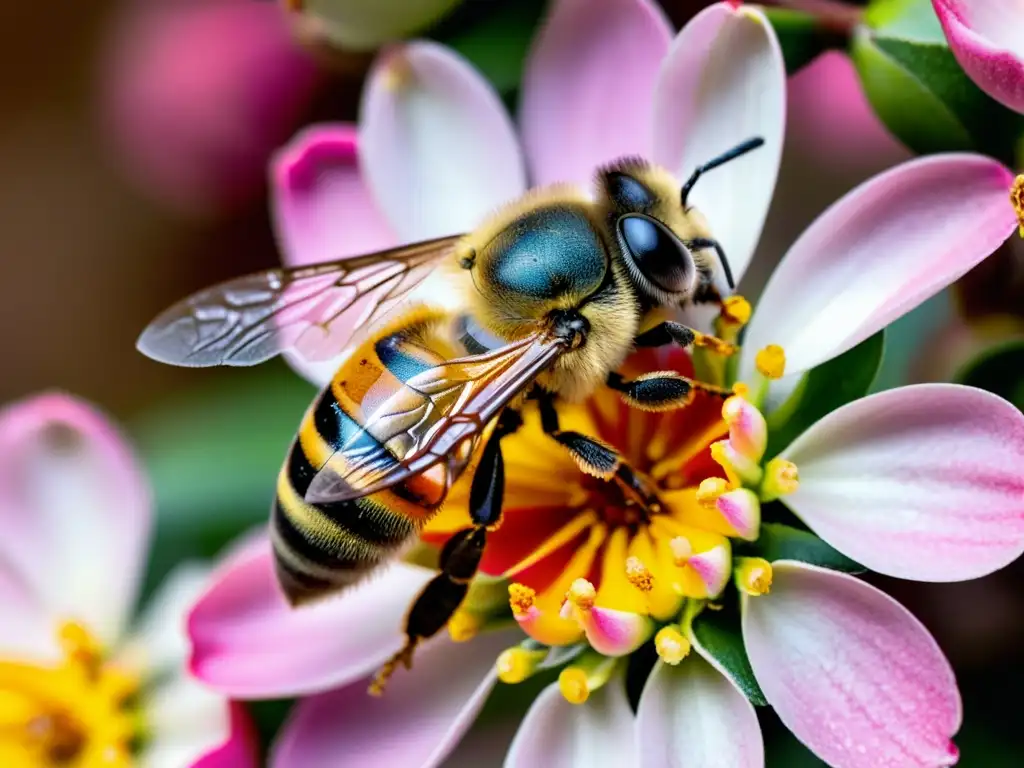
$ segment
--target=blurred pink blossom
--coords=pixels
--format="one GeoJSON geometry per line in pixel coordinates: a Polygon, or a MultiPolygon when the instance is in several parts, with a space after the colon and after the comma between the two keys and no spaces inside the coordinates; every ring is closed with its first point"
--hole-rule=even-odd
{"type": "Polygon", "coordinates": [[[22,401],[0,412],[0,596],[3,630],[0,634],[0,763],[7,765],[52,765],[35,750],[75,749],[69,760],[73,764],[127,766],[137,757],[147,765],[240,768],[256,765],[255,742],[245,711],[185,674],[184,611],[201,589],[207,571],[188,563],[172,573],[136,621],[130,618],[143,576],[152,522],[151,492],[128,446],[105,418],[84,403],[63,395],[49,394],[22,401]]]}
{"type": "Polygon", "coordinates": [[[931,0],[954,54],[970,78],[990,96],[1011,109],[1024,114],[1024,5],[1018,0],[931,0]]]}
{"type": "Polygon", "coordinates": [[[192,215],[215,213],[253,198],[262,189],[266,163],[271,152],[291,136],[312,95],[319,75],[310,55],[295,44],[283,10],[274,3],[249,0],[127,0],[111,38],[111,48],[101,68],[101,118],[115,160],[135,185],[164,204],[192,215]]]}

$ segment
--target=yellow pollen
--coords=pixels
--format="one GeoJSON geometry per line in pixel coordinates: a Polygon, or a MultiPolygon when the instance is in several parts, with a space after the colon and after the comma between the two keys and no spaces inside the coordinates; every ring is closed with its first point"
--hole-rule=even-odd
{"type": "Polygon", "coordinates": [[[768,345],[758,352],[755,359],[755,364],[757,369],[765,378],[773,380],[779,379],[784,375],[786,362],[785,355],[783,348],[777,345],[768,345]]]}
{"type": "Polygon", "coordinates": [[[714,508],[719,497],[730,490],[729,484],[725,479],[717,477],[709,477],[702,481],[697,489],[696,496],[698,503],[707,508],[714,508]]]}
{"type": "Polygon", "coordinates": [[[772,566],[766,559],[755,558],[738,558],[739,562],[735,572],[735,579],[737,587],[740,591],[752,596],[761,596],[769,593],[772,584],[773,574],[772,566]]]}
{"type": "Polygon", "coordinates": [[[1011,188],[1010,194],[1010,198],[1019,223],[1019,234],[1024,239],[1024,173],[1017,176],[1011,188]]]}
{"type": "Polygon", "coordinates": [[[567,667],[560,672],[559,679],[559,688],[563,696],[570,704],[583,704],[588,698],[590,692],[586,673],[581,669],[574,667],[567,667]]]}
{"type": "Polygon", "coordinates": [[[655,635],[655,646],[659,657],[667,664],[675,665],[681,662],[691,651],[691,643],[675,626],[665,626],[655,635]]]}
{"type": "Polygon", "coordinates": [[[626,561],[625,566],[627,579],[632,585],[642,592],[646,593],[652,591],[654,579],[653,575],[640,559],[634,556],[630,556],[626,561]]]}
{"type": "Polygon", "coordinates": [[[748,301],[740,295],[734,295],[727,298],[722,302],[721,317],[727,321],[740,326],[746,325],[749,321],[752,313],[751,307],[748,301]]]}
{"type": "Polygon", "coordinates": [[[679,567],[684,567],[688,562],[693,553],[693,549],[689,540],[682,536],[676,536],[670,540],[669,546],[672,553],[675,565],[679,567]]]}
{"type": "Polygon", "coordinates": [[[750,393],[749,386],[743,382],[735,382],[732,388],[733,395],[747,399],[750,393]]]}
{"type": "Polygon", "coordinates": [[[478,616],[463,610],[457,610],[449,620],[447,627],[450,637],[455,642],[465,642],[470,640],[477,636],[482,625],[482,619],[478,616]]]}
{"type": "Polygon", "coordinates": [[[515,615],[523,615],[529,612],[534,604],[536,594],[535,590],[525,585],[517,583],[513,583],[508,586],[511,607],[515,615]]]}
{"type": "Polygon", "coordinates": [[[794,493],[799,487],[799,474],[797,466],[791,461],[776,457],[768,462],[765,468],[764,478],[762,482],[760,494],[761,499],[767,501],[773,500],[785,495],[794,493]]]}
{"type": "Polygon", "coordinates": [[[566,593],[565,598],[581,610],[589,610],[593,608],[596,597],[596,590],[591,582],[582,578],[577,578],[571,585],[569,589],[566,593]]]}
{"type": "Polygon", "coordinates": [[[64,658],[53,664],[28,663],[14,660],[0,660],[0,751],[4,764],[41,766],[104,765],[120,768],[131,765],[131,744],[138,739],[141,724],[133,703],[140,683],[135,676],[106,662],[101,645],[81,624],[69,622],[59,626],[57,636],[64,658]]]}
{"type": "Polygon", "coordinates": [[[500,654],[496,662],[498,678],[503,682],[509,684],[519,683],[530,677],[536,670],[541,661],[548,655],[546,650],[532,650],[521,647],[514,647],[506,650],[500,654]]]}

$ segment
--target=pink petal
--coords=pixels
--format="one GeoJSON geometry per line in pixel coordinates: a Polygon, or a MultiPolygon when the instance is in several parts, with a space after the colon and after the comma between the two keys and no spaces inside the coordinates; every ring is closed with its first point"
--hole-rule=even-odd
{"type": "Polygon", "coordinates": [[[403,618],[414,597],[433,574],[427,569],[396,562],[380,574],[336,598],[293,610],[286,602],[276,582],[269,542],[263,537],[238,551],[216,572],[212,584],[195,605],[187,622],[192,645],[191,670],[199,679],[223,693],[237,698],[293,696],[343,685],[368,675],[401,647],[403,618]]]}
{"type": "Polygon", "coordinates": [[[533,181],[542,185],[561,180],[589,184],[599,166],[626,154],[650,157],[654,87],[659,65],[668,50],[672,30],[660,9],[649,0],[556,0],[529,54],[523,78],[520,111],[523,139],[533,181]]]}
{"type": "Polygon", "coordinates": [[[289,136],[309,100],[318,78],[313,60],[293,42],[281,8],[272,3],[253,3],[246,0],[187,0],[171,3],[131,2],[111,44],[113,52],[104,71],[104,120],[116,154],[124,170],[142,189],[185,212],[202,214],[255,197],[263,187],[266,163],[271,151],[289,136]]]}
{"type": "Polygon", "coordinates": [[[399,244],[366,186],[359,168],[356,128],[349,124],[321,124],[305,129],[275,155],[271,163],[272,209],[276,231],[280,240],[283,260],[288,266],[301,266],[387,248],[399,244]]]}
{"type": "Polygon", "coordinates": [[[979,577],[1007,565],[1024,552],[1024,414],[997,396],[977,389],[951,384],[922,384],[887,391],[848,404],[813,425],[781,454],[798,465],[801,486],[784,500],[822,539],[867,567],[892,576],[929,581],[955,581],[979,577]]]}
{"type": "Polygon", "coordinates": [[[907,610],[879,590],[847,575],[792,561],[776,561],[771,594],[744,600],[743,637],[757,680],[782,722],[805,744],[827,763],[845,768],[892,768],[949,766],[956,762],[957,749],[950,740],[961,724],[961,702],[951,667],[928,632],[907,610]]]}
{"type": "Polygon", "coordinates": [[[582,766],[627,766],[636,764],[637,748],[633,714],[627,699],[621,673],[591,695],[584,704],[570,704],[563,696],[557,683],[551,684],[538,696],[519,729],[504,763],[504,768],[578,768],[582,766]]]}
{"type": "Polygon", "coordinates": [[[744,273],[760,237],[777,178],[785,131],[786,79],[781,50],[770,23],[758,9],[722,1],[698,13],[677,36],[660,72],[655,93],[653,158],[685,180],[696,167],[749,138],[761,136],[766,145],[709,173],[696,185],[688,200],[704,214],[728,257],[736,281],[744,273]]]}
{"type": "Polygon", "coordinates": [[[395,232],[403,241],[416,241],[470,230],[496,207],[522,194],[526,187],[523,164],[513,125],[496,92],[467,61],[439,43],[417,42],[391,48],[378,58],[364,90],[360,121],[360,157],[365,178],[395,232]]]}
{"type": "Polygon", "coordinates": [[[1017,0],[931,0],[956,59],[975,83],[992,97],[1013,110],[1024,113],[1024,35],[1020,34],[1024,26],[1024,5],[1017,0]]]}
{"type": "Polygon", "coordinates": [[[741,377],[751,375],[755,353],[770,343],[785,348],[788,374],[800,373],[849,349],[950,284],[995,250],[1017,226],[1009,195],[1013,174],[995,160],[967,153],[934,155],[908,161],[867,181],[834,204],[809,227],[788,252],[768,282],[747,329],[740,367],[741,377]]]}
{"type": "Polygon", "coordinates": [[[273,752],[271,764],[277,768],[305,768],[309,766],[414,766],[426,768],[440,764],[471,725],[497,679],[495,661],[500,652],[522,636],[515,630],[481,635],[466,643],[455,644],[443,635],[430,641],[417,652],[412,671],[398,670],[381,698],[368,696],[366,680],[304,700],[286,724],[273,752]]]}
{"type": "MultiPolygon", "coordinates": [[[[371,195],[359,168],[356,129],[349,124],[325,124],[307,128],[275,155],[271,164],[272,211],[284,262],[290,266],[301,266],[385,249],[399,244],[397,239],[371,195]]],[[[326,360],[311,361],[301,354],[286,353],[285,358],[294,369],[317,387],[325,386],[339,366],[344,353],[326,360]]],[[[327,335],[317,337],[317,344],[333,349],[345,350],[369,303],[365,308],[355,306],[330,325],[327,335]]]]}
{"type": "Polygon", "coordinates": [[[646,683],[638,705],[636,724],[641,768],[687,768],[694,765],[703,768],[764,768],[764,750],[761,732],[753,706],[728,678],[716,670],[698,654],[692,653],[675,667],[658,661],[646,683]]]}
{"type": "Polygon", "coordinates": [[[232,701],[230,705],[230,719],[231,731],[228,740],[219,747],[208,753],[193,764],[191,768],[242,768],[259,765],[259,745],[258,738],[252,723],[243,705],[232,701]]]}
{"type": "MultiPolygon", "coordinates": [[[[107,643],[113,643],[121,634],[134,603],[145,560],[151,525],[151,495],[141,470],[126,443],[104,416],[83,402],[62,394],[46,394],[17,403],[0,413],[0,570],[24,586],[53,633],[59,620],[79,620],[107,643]]],[[[23,593],[19,601],[25,617],[34,613],[23,593]]],[[[0,641],[9,642],[6,631],[0,641]]]]}

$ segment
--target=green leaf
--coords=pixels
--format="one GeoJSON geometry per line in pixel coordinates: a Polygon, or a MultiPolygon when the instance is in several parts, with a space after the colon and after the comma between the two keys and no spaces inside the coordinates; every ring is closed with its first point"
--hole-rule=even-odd
{"type": "Polygon", "coordinates": [[[826,50],[845,47],[847,36],[835,30],[824,29],[816,17],[808,13],[792,9],[769,7],[762,9],[775,30],[783,53],[787,74],[793,74],[806,65],[826,50]]]}
{"type": "Polygon", "coordinates": [[[865,571],[864,567],[836,550],[812,533],[779,523],[766,523],[761,526],[760,536],[757,541],[737,548],[737,555],[754,556],[773,562],[779,560],[793,560],[848,573],[861,573],[865,571]]]}
{"type": "Polygon", "coordinates": [[[435,39],[449,46],[469,60],[492,84],[499,93],[507,95],[518,89],[522,74],[523,64],[537,28],[542,19],[546,0],[515,0],[511,2],[492,3],[476,2],[477,11],[471,3],[451,25],[443,25],[431,35],[435,39]]]}
{"type": "Polygon", "coordinates": [[[768,416],[769,440],[765,458],[770,459],[786,447],[807,428],[824,416],[845,404],[861,397],[868,391],[880,367],[885,346],[883,329],[841,355],[814,368],[805,375],[789,399],[768,416]]]}
{"type": "Polygon", "coordinates": [[[1002,397],[1024,411],[1024,340],[1016,340],[997,345],[987,350],[966,364],[954,377],[957,382],[989,391],[1002,397]]]}
{"type": "Polygon", "coordinates": [[[730,601],[719,610],[712,610],[707,608],[693,620],[690,641],[725,674],[729,677],[755,706],[767,706],[767,701],[755,677],[744,647],[741,631],[739,609],[735,601],[730,601]]]}
{"type": "Polygon", "coordinates": [[[1012,164],[1018,140],[1024,131],[1024,118],[1000,105],[984,93],[967,77],[949,49],[929,0],[884,0],[871,5],[865,15],[866,26],[858,30],[852,40],[851,55],[868,99],[879,118],[907,146],[919,153],[959,150],[978,150],[1012,164]]]}

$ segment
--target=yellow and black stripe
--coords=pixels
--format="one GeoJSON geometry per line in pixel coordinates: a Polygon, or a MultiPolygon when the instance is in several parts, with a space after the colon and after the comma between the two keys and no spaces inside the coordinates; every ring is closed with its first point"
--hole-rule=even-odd
{"type": "Polygon", "coordinates": [[[410,378],[455,354],[440,332],[449,326],[447,314],[420,309],[408,312],[358,347],[307,411],[280,475],[271,518],[271,533],[279,582],[291,604],[305,603],[349,586],[393,555],[417,533],[443,500],[443,488],[422,476],[366,497],[337,503],[309,504],[303,498],[314,476],[336,450],[353,438],[366,441],[383,463],[399,461],[392,452],[361,431],[361,422],[381,399],[402,386],[410,378]]]}

